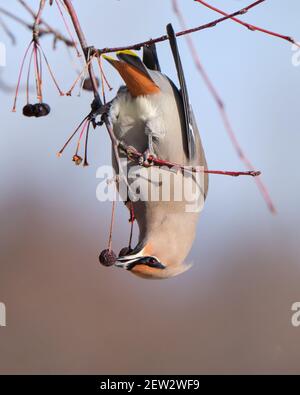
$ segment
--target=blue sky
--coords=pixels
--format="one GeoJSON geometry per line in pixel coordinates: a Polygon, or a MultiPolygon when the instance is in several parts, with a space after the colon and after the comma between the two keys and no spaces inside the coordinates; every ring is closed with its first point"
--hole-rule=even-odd
{"type": "MultiPolygon", "coordinates": [[[[45,78],[45,99],[51,104],[52,112],[48,118],[39,120],[25,119],[20,115],[25,96],[20,96],[18,114],[11,114],[13,94],[0,91],[1,143],[0,192],[0,209],[6,220],[3,232],[8,232],[20,220],[18,212],[28,200],[44,218],[40,237],[49,237],[52,221],[56,224],[54,233],[72,227],[72,242],[65,247],[66,255],[69,248],[90,248],[85,263],[92,283],[95,277],[100,284],[109,284],[116,293],[118,286],[131,290],[133,298],[138,295],[151,311],[150,299],[154,297],[160,312],[171,311],[174,322],[180,318],[173,304],[173,297],[178,301],[180,312],[185,316],[184,303],[193,303],[195,293],[209,299],[214,289],[221,308],[228,309],[220,301],[230,298],[229,314],[258,295],[269,298],[260,310],[269,311],[277,297],[285,310],[278,315],[278,329],[286,317],[290,305],[298,296],[300,272],[299,263],[299,211],[300,191],[298,158],[300,142],[299,119],[300,68],[292,65],[293,50],[290,43],[256,32],[252,32],[230,20],[211,29],[196,33],[192,37],[204,66],[226,105],[227,112],[239,141],[256,168],[261,171],[278,210],[276,217],[270,214],[252,179],[215,176],[210,177],[210,190],[205,209],[200,220],[195,244],[189,258],[194,264],[192,272],[165,285],[141,282],[120,271],[102,271],[98,278],[94,273],[98,251],[104,246],[110,218],[110,204],[96,201],[96,167],[110,162],[110,144],[104,128],[91,135],[90,157],[92,164],[88,169],[75,168],[71,161],[72,149],[60,161],[55,155],[67,137],[89,110],[91,95],[85,92],[81,97],[59,98],[49,78],[45,78]],[[226,289],[218,288],[220,279],[225,281],[226,289]],[[294,283],[293,291],[288,288],[294,283]]],[[[73,0],[90,44],[99,47],[126,45],[164,34],[166,24],[172,22],[177,31],[179,26],[169,0],[93,0],[85,1],[73,0]]],[[[190,94],[210,168],[226,170],[244,170],[243,165],[237,157],[227,136],[216,105],[196,70],[183,36],[179,44],[190,94]]],[[[246,21],[300,39],[300,4],[298,0],[274,0],[258,6],[242,18],[246,21]]],[[[0,40],[7,45],[7,67],[1,70],[1,75],[7,84],[15,86],[22,55],[30,39],[30,32],[14,23],[12,27],[18,43],[14,47],[1,29],[0,40]]],[[[42,43],[63,90],[68,90],[77,75],[62,43],[53,53],[50,39],[46,38],[42,43]]],[[[178,0],[189,27],[193,27],[215,19],[218,15],[191,0],[178,0]]],[[[128,214],[121,203],[118,207],[118,225],[115,230],[116,249],[123,246],[128,236],[128,214]]],[[[168,43],[162,43],[157,47],[163,71],[176,82],[176,74],[168,43]]],[[[251,1],[225,0],[210,0],[213,5],[230,12],[248,5],[251,1]]],[[[269,323],[252,305],[250,317],[243,316],[251,327],[248,340],[253,341],[252,323],[259,317],[260,334],[269,323]]],[[[60,30],[64,28],[57,9],[48,7],[44,17],[60,30]]],[[[114,89],[112,98],[121,82],[120,77],[108,64],[104,68],[114,89]]],[[[20,15],[26,16],[16,2],[0,0],[0,4],[20,15]]],[[[22,246],[22,238],[11,241],[30,261],[32,253],[22,246]]],[[[244,340],[239,318],[233,316],[237,324],[228,331],[244,340]]],[[[23,230],[24,234],[35,224],[35,212],[33,208],[23,230]]],[[[3,277],[8,288],[1,287],[8,293],[11,286],[12,273],[3,277]]],[[[83,276],[81,262],[74,261],[73,270],[83,276]]],[[[254,366],[260,354],[259,345],[253,342],[259,349],[247,366],[254,366]]],[[[276,338],[269,348],[275,350],[284,343],[276,338]]],[[[128,306],[121,301],[115,311],[127,311],[128,306]]],[[[7,262],[13,269],[15,263],[11,257],[7,262]]],[[[50,251],[45,247],[43,255],[50,257],[50,251]]],[[[27,2],[36,7],[38,1],[32,0],[27,2]]],[[[89,292],[100,292],[95,285],[89,292]]],[[[67,259],[58,263],[66,265],[67,259]]],[[[206,304],[200,314],[205,314],[206,304]]],[[[214,304],[207,307],[214,310],[214,304]]]]}
{"type": "MultiPolygon", "coordinates": [[[[234,179],[212,175],[209,197],[202,221],[204,229],[214,229],[213,233],[230,225],[233,229],[232,234],[239,233],[239,228],[256,228],[259,219],[261,230],[278,229],[279,237],[283,225],[290,232],[289,243],[294,240],[299,213],[296,209],[300,193],[297,168],[299,138],[298,127],[298,97],[300,68],[292,65],[292,51],[290,43],[256,32],[251,32],[230,20],[217,27],[194,34],[193,39],[203,64],[226,105],[229,117],[241,144],[257,169],[261,171],[279,212],[277,217],[270,216],[252,179],[244,178],[234,179]],[[213,228],[217,221],[219,230],[213,228]]],[[[10,112],[12,96],[0,92],[1,102],[3,162],[15,164],[1,169],[4,196],[12,192],[19,183],[20,172],[40,194],[39,180],[44,179],[46,171],[49,184],[53,178],[64,186],[63,194],[69,195],[67,182],[82,183],[79,195],[94,197],[96,184],[95,173],[97,165],[109,163],[110,157],[109,141],[104,130],[98,130],[92,141],[93,166],[87,170],[74,169],[67,160],[57,160],[55,154],[68,134],[88,110],[91,98],[88,93],[81,97],[59,98],[48,77],[44,85],[47,99],[52,105],[52,113],[50,118],[36,122],[22,118],[20,112],[14,115],[10,112]]],[[[74,1],[89,43],[98,47],[124,45],[164,34],[166,23],[171,21],[178,31],[179,26],[169,1],[99,1],[84,2],[74,1]]],[[[179,42],[191,98],[208,158],[209,167],[213,169],[239,170],[243,168],[228,139],[217,108],[195,67],[183,37],[179,42]]],[[[297,1],[289,1],[289,7],[282,6],[282,2],[278,0],[260,5],[244,17],[245,21],[300,38],[297,16],[300,6],[297,1]]],[[[15,85],[17,74],[24,49],[30,38],[29,32],[15,24],[11,24],[18,43],[15,47],[11,46],[7,37],[2,35],[2,40],[7,46],[7,67],[2,70],[2,75],[7,83],[15,85]]],[[[51,52],[51,41],[47,38],[42,44],[65,91],[75,78],[75,71],[63,46],[59,43],[57,52],[51,52]]],[[[178,1],[190,28],[217,18],[215,13],[192,1],[178,1]]],[[[176,81],[176,75],[168,44],[163,42],[157,47],[163,71],[176,81]]],[[[249,2],[233,1],[214,1],[216,6],[228,11],[237,10],[249,2]]],[[[56,9],[49,7],[45,15],[48,21],[63,30],[64,26],[56,9]]],[[[106,72],[115,92],[121,82],[116,72],[106,65],[106,72]]],[[[13,9],[19,15],[25,15],[21,8],[9,3],[3,2],[8,8],[13,9]]],[[[25,98],[21,95],[19,102],[19,111],[25,98]]],[[[74,204],[71,198],[68,204],[74,204]]],[[[33,6],[37,3],[31,0],[33,6]]]]}

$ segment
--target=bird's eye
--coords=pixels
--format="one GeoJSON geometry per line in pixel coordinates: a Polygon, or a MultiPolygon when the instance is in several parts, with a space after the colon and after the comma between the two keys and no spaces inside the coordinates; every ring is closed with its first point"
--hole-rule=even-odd
{"type": "Polygon", "coordinates": [[[160,269],[164,269],[167,267],[164,265],[154,257],[148,256],[150,257],[142,257],[141,259],[137,260],[133,260],[133,261],[128,263],[127,268],[127,270],[132,270],[135,266],[140,265],[145,265],[151,268],[160,269]]]}
{"type": "Polygon", "coordinates": [[[164,266],[166,265],[164,265],[155,258],[153,257],[148,257],[146,263],[145,261],[146,265],[147,265],[152,268],[163,269],[167,268],[164,266]]]}

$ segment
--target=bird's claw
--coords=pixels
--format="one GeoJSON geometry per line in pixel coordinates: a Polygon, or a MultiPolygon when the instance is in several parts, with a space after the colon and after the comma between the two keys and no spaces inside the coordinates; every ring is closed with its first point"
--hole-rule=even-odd
{"type": "Polygon", "coordinates": [[[153,166],[153,161],[155,158],[155,156],[148,148],[139,159],[139,163],[141,166],[148,167],[153,166]]]}
{"type": "Polygon", "coordinates": [[[135,147],[131,146],[127,146],[126,149],[126,153],[129,159],[133,159],[139,157],[140,154],[135,147]]]}

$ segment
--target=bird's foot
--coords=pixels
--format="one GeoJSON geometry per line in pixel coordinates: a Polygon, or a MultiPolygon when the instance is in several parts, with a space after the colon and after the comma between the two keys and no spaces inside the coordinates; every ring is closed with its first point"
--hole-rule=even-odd
{"type": "Polygon", "coordinates": [[[139,160],[139,164],[145,167],[148,167],[153,166],[154,163],[153,162],[156,157],[154,153],[151,150],[147,149],[140,158],[139,160]]]}
{"type": "Polygon", "coordinates": [[[140,154],[136,148],[130,145],[122,147],[121,143],[120,145],[120,149],[125,153],[129,160],[130,159],[134,159],[139,158],[140,154]]]}

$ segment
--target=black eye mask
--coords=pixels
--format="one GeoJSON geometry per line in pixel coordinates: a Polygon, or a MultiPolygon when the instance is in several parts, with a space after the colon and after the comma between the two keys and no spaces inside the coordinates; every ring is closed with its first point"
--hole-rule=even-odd
{"type": "Polygon", "coordinates": [[[140,265],[146,265],[152,268],[160,269],[162,270],[166,268],[166,266],[164,265],[155,258],[153,257],[143,257],[138,260],[129,264],[127,268],[127,270],[132,270],[135,266],[140,265]]]}

